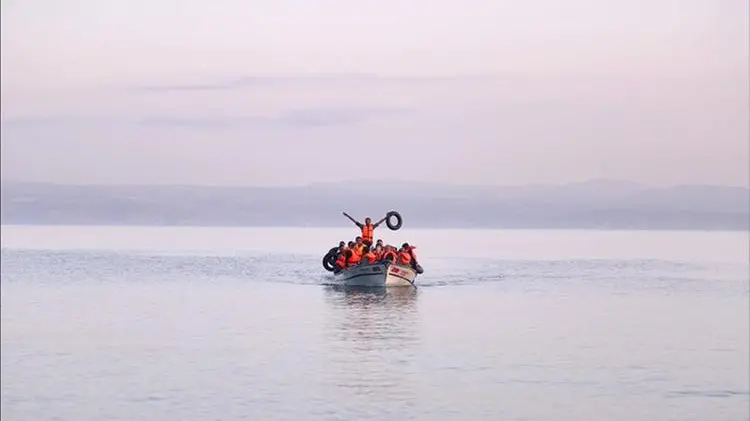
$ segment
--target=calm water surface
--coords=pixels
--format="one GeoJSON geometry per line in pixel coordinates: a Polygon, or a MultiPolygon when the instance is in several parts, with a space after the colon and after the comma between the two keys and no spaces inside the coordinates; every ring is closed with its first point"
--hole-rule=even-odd
{"type": "Polygon", "coordinates": [[[748,233],[556,231],[404,230],[381,233],[388,242],[414,242],[425,270],[416,289],[344,290],[332,286],[320,263],[322,252],[357,233],[349,229],[289,229],[98,227],[3,227],[1,276],[2,420],[462,420],[750,420],[749,276],[748,233]]]}

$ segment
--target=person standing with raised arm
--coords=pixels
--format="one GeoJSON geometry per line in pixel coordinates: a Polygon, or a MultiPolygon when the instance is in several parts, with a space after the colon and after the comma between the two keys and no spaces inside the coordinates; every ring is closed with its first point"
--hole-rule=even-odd
{"type": "Polygon", "coordinates": [[[366,217],[364,224],[356,220],[345,212],[343,212],[344,217],[345,216],[361,229],[361,236],[364,244],[368,246],[372,245],[374,237],[374,229],[387,220],[387,216],[378,221],[377,223],[373,224],[370,217],[366,217]]]}

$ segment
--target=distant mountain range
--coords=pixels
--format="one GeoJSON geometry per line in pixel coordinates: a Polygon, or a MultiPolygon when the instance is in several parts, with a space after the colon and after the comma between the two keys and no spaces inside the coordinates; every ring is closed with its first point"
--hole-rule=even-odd
{"type": "Polygon", "coordinates": [[[372,181],[365,180],[351,183],[323,183],[300,187],[251,187],[62,185],[3,181],[0,216],[3,224],[253,226],[342,226],[349,223],[340,214],[345,210],[360,220],[368,215],[377,219],[391,209],[402,213],[406,227],[485,228],[535,228],[737,230],[750,230],[750,189],[741,187],[687,185],[665,188],[656,188],[626,181],[600,180],[560,185],[486,186],[459,186],[423,183],[372,181]]]}

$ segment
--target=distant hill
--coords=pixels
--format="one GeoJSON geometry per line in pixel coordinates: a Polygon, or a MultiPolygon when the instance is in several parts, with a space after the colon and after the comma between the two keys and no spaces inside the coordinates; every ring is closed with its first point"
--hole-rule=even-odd
{"type": "Polygon", "coordinates": [[[423,183],[364,181],[353,183],[323,183],[300,187],[117,186],[84,186],[15,182],[2,182],[1,217],[4,224],[139,225],[267,226],[340,226],[347,223],[340,215],[344,210],[359,218],[369,215],[376,219],[392,209],[402,213],[408,227],[651,229],[750,230],[750,189],[738,187],[686,185],[667,188],[654,188],[635,183],[612,180],[594,180],[588,182],[559,185],[494,186],[459,186],[423,183]]]}

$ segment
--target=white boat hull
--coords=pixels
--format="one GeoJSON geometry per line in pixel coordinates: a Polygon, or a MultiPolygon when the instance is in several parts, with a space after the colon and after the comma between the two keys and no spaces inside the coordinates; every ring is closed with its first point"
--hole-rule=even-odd
{"type": "Polygon", "coordinates": [[[416,271],[410,267],[397,264],[387,263],[379,263],[377,264],[364,264],[351,267],[334,274],[334,280],[341,285],[363,287],[413,286],[417,275],[416,271]]]}

